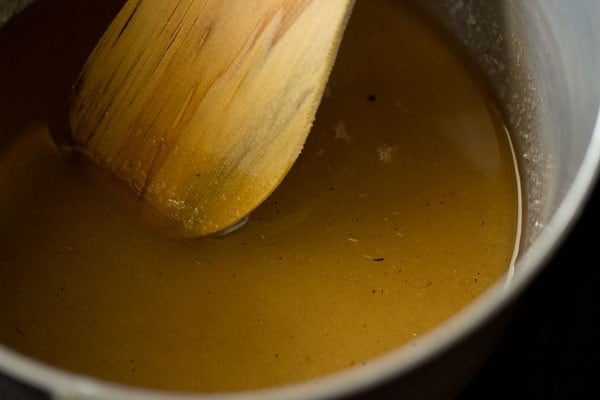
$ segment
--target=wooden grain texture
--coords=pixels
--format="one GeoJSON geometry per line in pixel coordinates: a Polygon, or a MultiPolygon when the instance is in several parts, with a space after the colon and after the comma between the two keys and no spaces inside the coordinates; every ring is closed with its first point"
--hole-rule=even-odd
{"type": "Polygon", "coordinates": [[[214,233],[242,219],[271,193],[283,178],[299,154],[309,131],[338,47],[353,0],[128,0],[91,55],[75,85],[69,119],[76,146],[85,154],[129,184],[142,199],[161,213],[174,235],[190,237],[214,233]]]}

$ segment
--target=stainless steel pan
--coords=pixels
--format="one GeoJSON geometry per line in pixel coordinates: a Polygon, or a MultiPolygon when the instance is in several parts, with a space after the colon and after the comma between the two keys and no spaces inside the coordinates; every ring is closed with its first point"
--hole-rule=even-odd
{"type": "MultiPolygon", "coordinates": [[[[0,346],[0,398],[17,399],[55,398],[60,399],[163,399],[167,398],[252,399],[311,399],[336,397],[365,398],[385,397],[426,398],[448,397],[457,392],[486,358],[500,333],[511,305],[536,277],[569,232],[594,184],[600,162],[600,125],[598,120],[600,101],[600,29],[596,23],[600,13],[600,2],[596,0],[422,0],[421,4],[443,22],[472,53],[487,73],[503,105],[511,130],[522,174],[524,219],[521,247],[517,261],[507,276],[444,326],[421,338],[415,347],[400,348],[360,369],[351,369],[313,382],[286,387],[238,394],[184,396],[125,388],[71,374],[24,357],[0,346]]],[[[5,23],[34,0],[0,0],[0,25],[5,23]]]]}

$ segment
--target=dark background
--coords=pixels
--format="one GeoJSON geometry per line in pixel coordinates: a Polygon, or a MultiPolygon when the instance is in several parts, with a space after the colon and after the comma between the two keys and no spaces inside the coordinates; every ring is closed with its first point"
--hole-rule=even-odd
{"type": "Polygon", "coordinates": [[[599,236],[600,187],[596,184],[596,189],[571,234],[552,260],[525,293],[519,302],[514,315],[496,350],[481,371],[464,391],[458,400],[485,399],[537,398],[584,399],[600,398],[600,302],[598,298],[600,283],[600,243],[599,236]]]}

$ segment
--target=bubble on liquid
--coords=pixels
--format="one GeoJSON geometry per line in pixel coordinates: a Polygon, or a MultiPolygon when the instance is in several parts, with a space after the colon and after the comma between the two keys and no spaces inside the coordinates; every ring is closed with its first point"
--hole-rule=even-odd
{"type": "Polygon", "coordinates": [[[377,152],[378,159],[384,163],[389,163],[393,161],[393,154],[396,150],[396,146],[392,146],[385,144],[376,149],[376,154],[377,152]]]}
{"type": "Polygon", "coordinates": [[[335,139],[343,141],[349,142],[350,138],[346,122],[342,120],[341,120],[335,125],[334,130],[334,135],[335,139]]]}

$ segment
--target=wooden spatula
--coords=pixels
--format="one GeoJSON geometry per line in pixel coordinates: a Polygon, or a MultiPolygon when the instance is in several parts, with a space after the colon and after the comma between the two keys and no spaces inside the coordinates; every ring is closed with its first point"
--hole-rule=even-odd
{"type": "Polygon", "coordinates": [[[123,180],[167,220],[171,230],[176,236],[191,237],[218,232],[242,219],[266,198],[281,181],[299,154],[311,126],[354,0],[128,0],[89,58],[75,86],[69,116],[72,133],[77,149],[123,180]]]}

